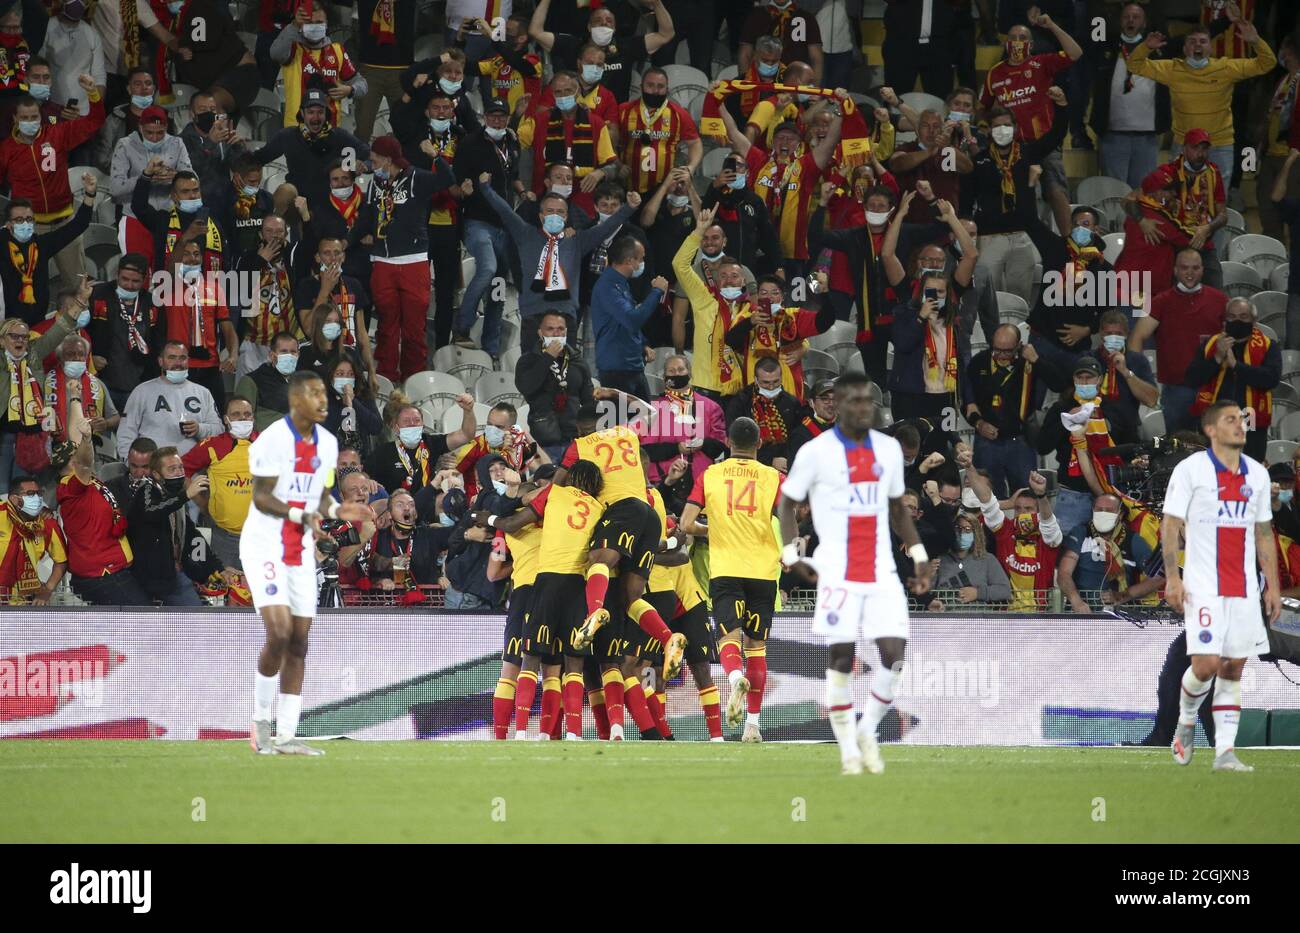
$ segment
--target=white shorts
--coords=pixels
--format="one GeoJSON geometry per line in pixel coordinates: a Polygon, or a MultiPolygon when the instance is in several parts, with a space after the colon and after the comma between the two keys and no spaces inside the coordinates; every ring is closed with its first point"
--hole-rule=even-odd
{"type": "Polygon", "coordinates": [[[241,537],[240,557],[255,609],[259,611],[270,606],[288,606],[292,615],[296,617],[315,618],[319,588],[314,560],[299,566],[286,566],[277,551],[250,542],[250,537],[241,537]]]}
{"type": "Polygon", "coordinates": [[[874,584],[869,587],[832,580],[823,575],[819,579],[817,600],[812,629],[813,633],[822,636],[826,645],[856,643],[859,630],[866,641],[888,638],[909,639],[909,614],[906,594],[898,581],[874,584]]]}
{"type": "Polygon", "coordinates": [[[1192,655],[1214,655],[1235,660],[1268,652],[1268,637],[1258,596],[1250,597],[1202,597],[1188,592],[1185,597],[1185,627],[1187,635],[1187,654],[1192,655]]]}

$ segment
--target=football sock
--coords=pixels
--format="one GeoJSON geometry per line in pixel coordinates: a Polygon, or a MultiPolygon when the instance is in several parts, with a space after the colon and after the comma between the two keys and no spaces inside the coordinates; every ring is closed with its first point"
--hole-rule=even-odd
{"type": "Polygon", "coordinates": [[[855,731],[855,717],[851,685],[851,673],[827,669],[826,674],[826,706],[831,727],[839,747],[842,760],[846,761],[860,757],[855,731]]]}
{"type": "Polygon", "coordinates": [[[515,726],[516,732],[526,732],[531,709],[535,698],[539,675],[536,671],[521,670],[518,676],[515,700],[515,726]]]}
{"type": "Polygon", "coordinates": [[[719,691],[715,685],[699,690],[699,697],[710,738],[722,738],[722,730],[719,691]]]}
{"type": "Polygon", "coordinates": [[[578,672],[570,672],[563,675],[562,694],[562,699],[564,714],[564,731],[571,734],[582,736],[582,715],[583,699],[585,691],[582,674],[578,672]]]}
{"type": "Polygon", "coordinates": [[[1215,685],[1212,709],[1216,732],[1215,739],[1215,752],[1217,756],[1233,750],[1239,726],[1241,697],[1241,684],[1239,680],[1228,680],[1220,675],[1215,685]]]}
{"type": "Polygon", "coordinates": [[[278,682],[278,674],[267,677],[255,671],[255,698],[253,720],[268,722],[274,718],[274,707],[278,682]]]}
{"type": "Polygon", "coordinates": [[[542,692],[539,731],[543,735],[551,735],[555,730],[556,718],[560,715],[561,707],[561,682],[559,677],[545,677],[542,681],[542,692]]]}
{"type": "Polygon", "coordinates": [[[761,710],[764,690],[767,676],[766,647],[761,648],[747,649],[744,652],[746,676],[750,683],[750,690],[747,696],[747,711],[756,718],[761,710]]]}
{"type": "Polygon", "coordinates": [[[641,682],[636,677],[630,676],[624,679],[624,695],[626,707],[631,714],[637,728],[643,732],[655,730],[654,720],[650,713],[641,682]]]}
{"type": "Polygon", "coordinates": [[[1197,720],[1197,715],[1200,707],[1209,693],[1210,681],[1200,681],[1195,675],[1190,664],[1182,678],[1181,684],[1179,720],[1180,725],[1189,726],[1194,726],[1197,720]]]}
{"type": "Polygon", "coordinates": [[[666,695],[660,691],[647,695],[646,700],[653,719],[654,725],[660,736],[666,739],[672,737],[672,732],[666,720],[666,695]]]}
{"type": "Polygon", "coordinates": [[[600,740],[607,740],[610,736],[610,723],[603,690],[592,690],[587,693],[588,700],[596,727],[597,735],[600,740]]]}
{"type": "Polygon", "coordinates": [[[511,717],[514,711],[516,690],[516,680],[505,677],[499,677],[494,693],[492,706],[494,738],[498,740],[506,740],[511,717]]]}
{"type": "Polygon", "coordinates": [[[727,675],[729,682],[733,687],[742,675],[742,661],[740,644],[729,642],[722,645],[720,649],[720,663],[727,675]]]}
{"type": "Polygon", "coordinates": [[[603,607],[609,584],[610,567],[601,563],[593,563],[586,572],[586,591],[587,611],[588,615],[603,607]]]}
{"type": "Polygon", "coordinates": [[[643,599],[637,599],[630,606],[628,612],[629,617],[647,634],[656,639],[666,646],[673,635],[671,631],[657,612],[650,603],[643,599]]]}
{"type": "Polygon", "coordinates": [[[299,721],[302,705],[302,695],[280,694],[279,696],[279,704],[276,722],[278,740],[286,741],[294,738],[299,721]]]}
{"type": "Polygon", "coordinates": [[[609,724],[613,726],[623,727],[625,718],[624,707],[625,688],[621,672],[613,668],[602,671],[601,676],[604,687],[605,706],[609,724]]]}
{"type": "Polygon", "coordinates": [[[867,731],[869,735],[874,736],[878,726],[893,701],[897,682],[903,672],[900,664],[898,671],[882,667],[876,669],[872,672],[869,684],[869,694],[864,715],[859,725],[859,729],[867,731]]]}

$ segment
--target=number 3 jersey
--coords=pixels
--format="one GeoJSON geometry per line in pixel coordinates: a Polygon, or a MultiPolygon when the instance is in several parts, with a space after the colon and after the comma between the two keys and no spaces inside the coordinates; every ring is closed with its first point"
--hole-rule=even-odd
{"type": "MultiPolygon", "coordinates": [[[[281,501],[310,513],[317,510],[322,496],[333,484],[338,452],[337,440],[328,430],[316,424],[310,438],[302,438],[287,415],[268,427],[249,447],[249,471],[254,478],[276,478],[274,496],[281,501]]],[[[311,531],[301,524],[264,514],[253,503],[250,507],[240,538],[254,542],[258,550],[288,566],[314,565],[315,557],[311,531]]]]}
{"type": "Polygon", "coordinates": [[[604,512],[604,506],[595,498],[575,487],[547,485],[528,505],[541,522],[541,532],[537,573],[585,574],[591,536],[596,523],[604,512]]]}
{"type": "Polygon", "coordinates": [[[711,578],[730,577],[763,580],[777,580],[780,573],[780,546],[772,521],[772,515],[781,490],[782,478],[780,472],[755,460],[744,458],[733,458],[711,465],[698,477],[688,501],[699,506],[707,518],[709,547],[709,573],[711,578]]]}
{"type": "Polygon", "coordinates": [[[1270,481],[1266,469],[1257,461],[1243,454],[1238,469],[1231,472],[1209,449],[1192,455],[1176,465],[1167,487],[1163,512],[1185,521],[1185,552],[1183,578],[1185,590],[1200,597],[1208,596],[1258,598],[1259,586],[1256,564],[1255,523],[1271,522],[1270,481]]]}
{"type": "Polygon", "coordinates": [[[900,444],[893,438],[872,429],[860,442],[853,442],[835,427],[801,446],[782,487],[786,496],[797,501],[808,499],[818,540],[816,552],[812,555],[821,583],[868,584],[899,582],[891,544],[888,502],[904,495],[903,460],[900,444]]]}

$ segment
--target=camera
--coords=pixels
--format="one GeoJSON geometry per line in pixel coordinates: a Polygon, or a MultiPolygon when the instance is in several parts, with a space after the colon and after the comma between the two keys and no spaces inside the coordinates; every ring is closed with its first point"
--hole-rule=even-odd
{"type": "Polygon", "coordinates": [[[1121,445],[1101,452],[1115,454],[1129,461],[1146,456],[1145,464],[1129,463],[1107,467],[1110,483],[1129,496],[1142,502],[1157,512],[1162,508],[1164,498],[1174,467],[1189,455],[1203,448],[1171,437],[1156,437],[1148,444],[1121,445]]]}
{"type": "Polygon", "coordinates": [[[339,570],[338,555],[340,544],[333,536],[328,536],[316,541],[316,547],[320,554],[318,569],[322,579],[318,596],[318,605],[322,608],[341,608],[344,604],[339,583],[339,570]]]}

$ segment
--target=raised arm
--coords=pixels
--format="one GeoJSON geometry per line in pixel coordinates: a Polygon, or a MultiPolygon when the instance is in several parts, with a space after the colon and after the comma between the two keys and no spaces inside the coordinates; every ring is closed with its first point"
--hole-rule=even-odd
{"type": "Polygon", "coordinates": [[[652,55],[675,37],[675,31],[674,24],[663,0],[648,0],[655,17],[655,31],[646,34],[644,38],[647,55],[652,55]]]}
{"type": "Polygon", "coordinates": [[[553,49],[556,37],[554,33],[545,30],[545,22],[549,12],[550,0],[540,0],[529,23],[528,34],[543,49],[548,53],[553,49]]]}

